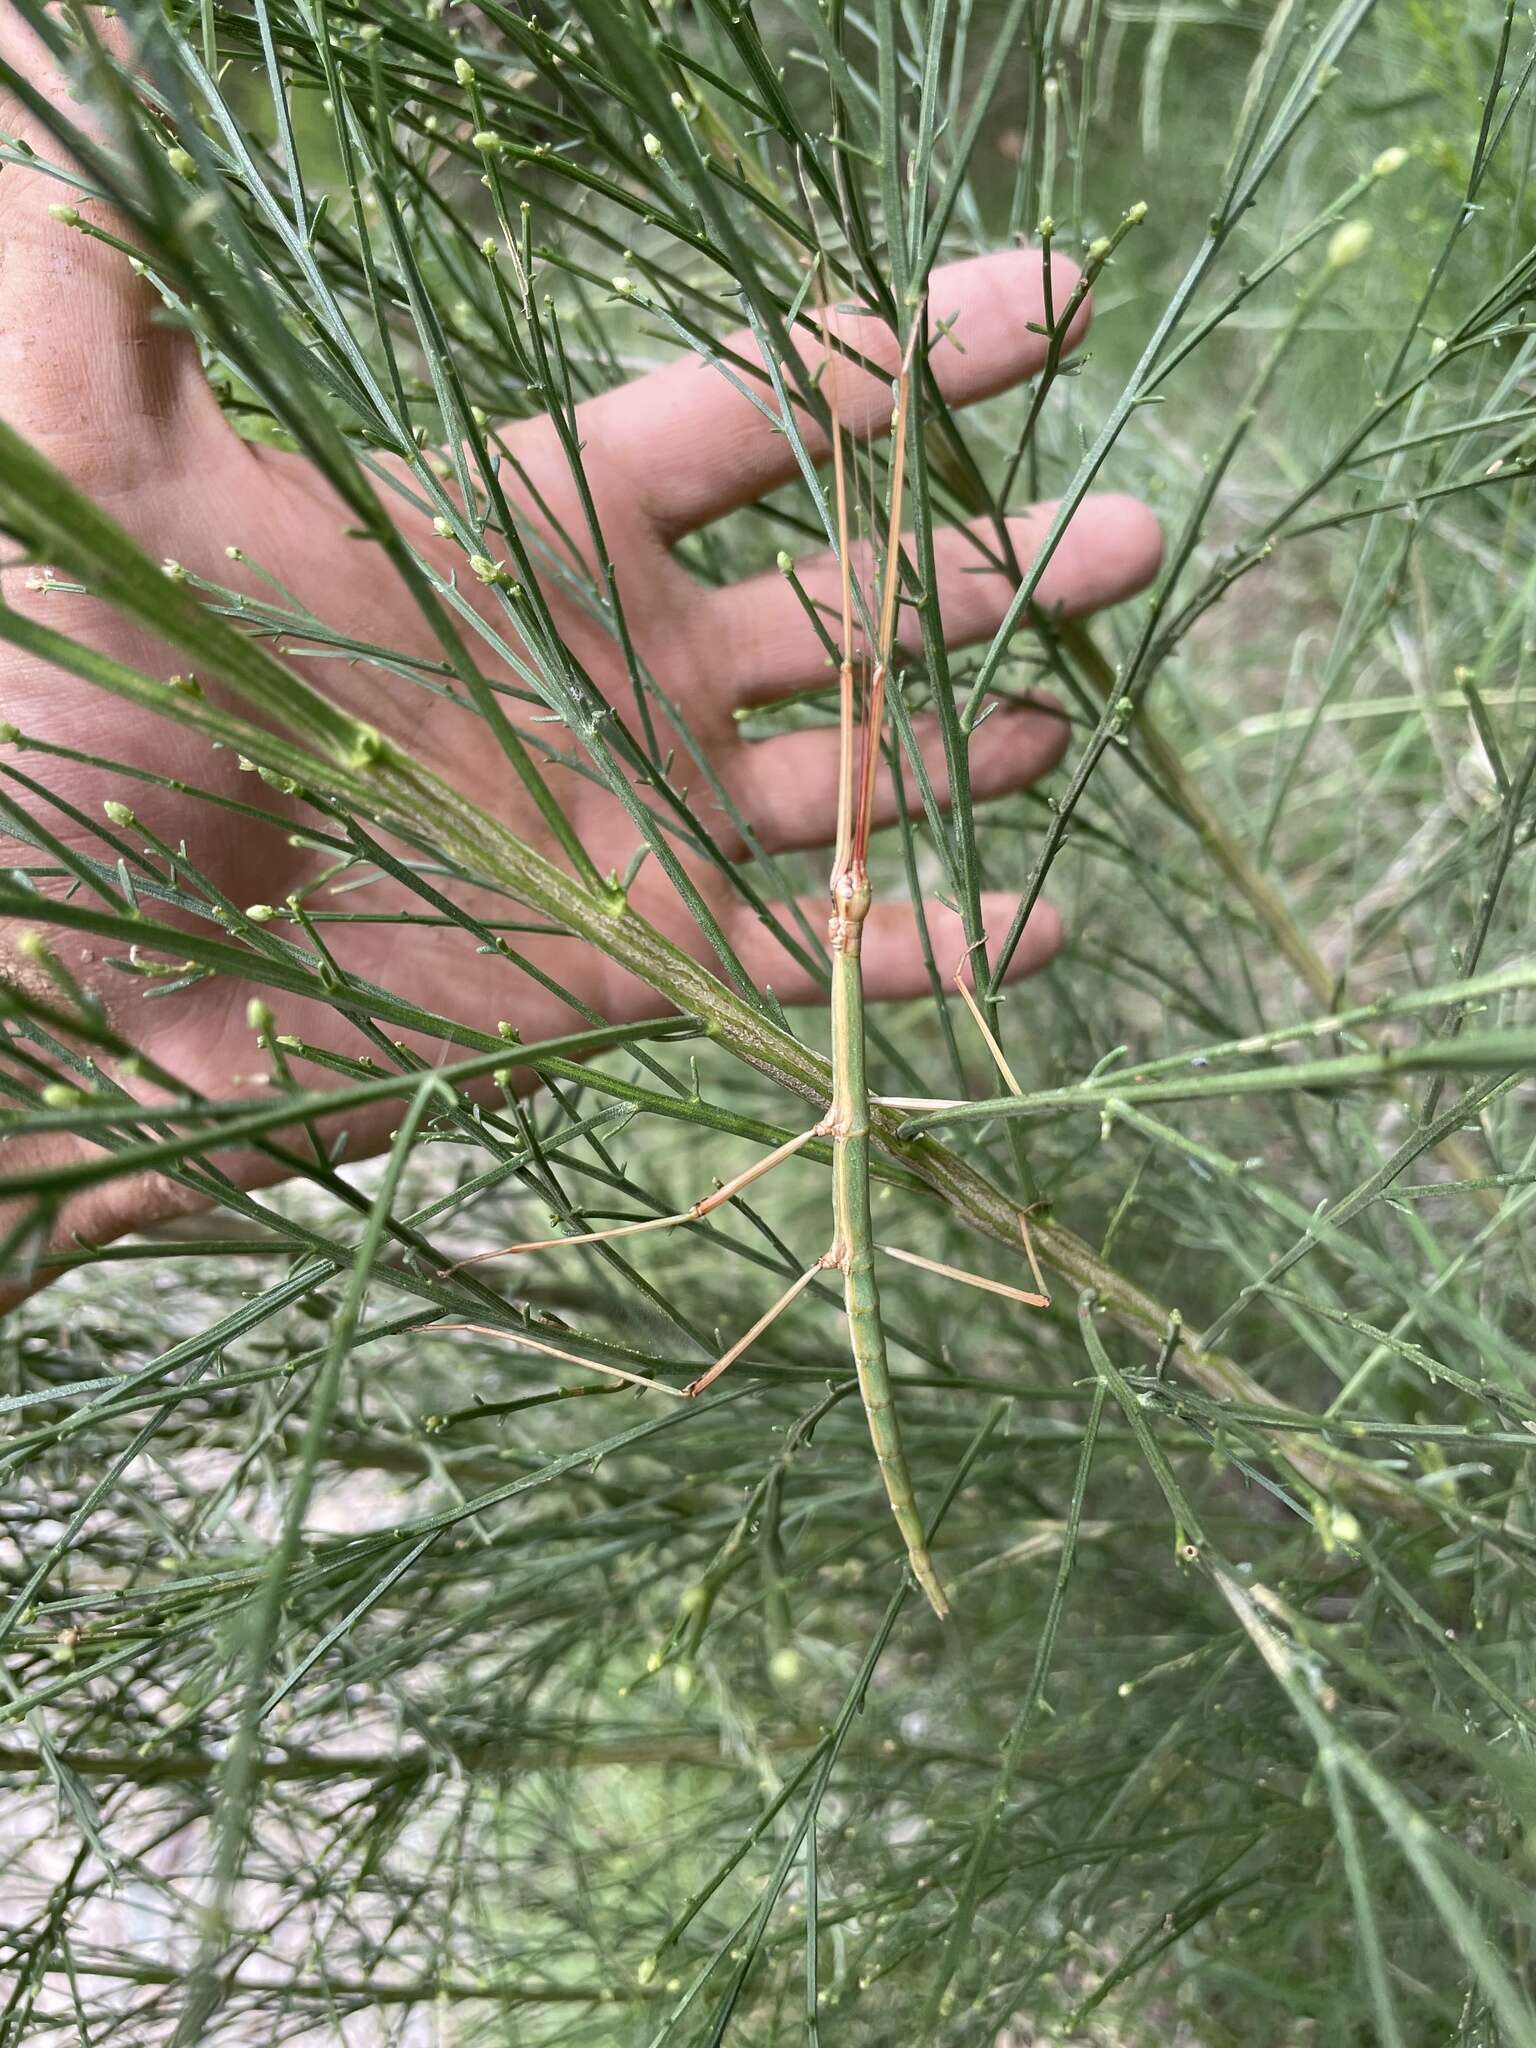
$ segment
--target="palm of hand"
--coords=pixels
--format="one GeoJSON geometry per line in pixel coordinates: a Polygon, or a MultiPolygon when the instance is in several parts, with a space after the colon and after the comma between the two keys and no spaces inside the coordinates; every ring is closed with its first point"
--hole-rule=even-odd
{"type": "MultiPolygon", "coordinates": [[[[224,551],[234,546],[340,634],[421,658],[438,653],[416,604],[373,550],[346,538],[347,514],[304,459],[245,444],[220,413],[187,339],[156,323],[154,294],[114,255],[48,218],[48,180],[7,175],[0,200],[6,271],[0,366],[6,416],[150,552],[257,595],[263,587],[224,551]]],[[[765,849],[827,845],[835,824],[836,735],[803,731],[746,746],[733,713],[824,678],[826,657],[791,588],[775,574],[723,591],[699,586],[669,552],[674,539],[787,480],[789,445],[719,374],[688,360],[582,408],[583,462],[636,654],[673,701],[765,849]]],[[[251,801],[252,785],[227,753],[0,646],[0,709],[23,733],[251,801]]],[[[278,902],[313,879],[316,855],[290,843],[293,820],[274,804],[273,828],[241,827],[200,801],[70,763],[48,762],[39,778],[89,817],[106,797],[120,796],[236,903],[278,902]]],[[[380,666],[330,661],[318,675],[323,687],[533,844],[550,851],[542,822],[472,713],[380,666]]],[[[512,1009],[526,1039],[573,1027],[570,1007],[475,949],[460,930],[366,924],[332,926],[343,966],[434,1009],[451,987],[457,1013],[482,1023],[512,1009]]],[[[962,347],[934,352],[934,370],[954,403],[1004,390],[1040,365],[1041,268],[1025,254],[976,259],[936,275],[930,302],[962,347]]],[[[1100,497],[1080,513],[1047,569],[1041,601],[1080,613],[1139,588],[1157,566],[1156,524],[1134,501],[1100,497]]],[[[144,1048],[191,1087],[222,1095],[252,1058],[243,987],[221,979],[122,1022],[144,1048]]],[[[533,420],[506,433],[514,513],[545,533],[584,534],[581,500],[550,424],[533,420]]],[[[972,788],[982,798],[1024,786],[1060,757],[1067,728],[1046,710],[1020,707],[992,717],[972,746],[972,788]]],[[[5,572],[5,601],[154,675],[176,666],[166,649],[89,597],[33,591],[26,566],[5,572]]],[[[694,879],[750,973],[791,1002],[814,996],[815,985],[709,863],[690,862],[694,879]]],[[[937,600],[952,644],[991,635],[1011,591],[957,532],[941,538],[937,600]]],[[[614,1019],[654,1011],[657,998],[592,952],[552,940],[518,941],[521,950],[583,1003],[614,1019]]],[[[565,774],[558,794],[598,870],[624,869],[637,849],[636,827],[619,802],[591,781],[565,774]]],[[[628,707],[629,673],[615,641],[551,579],[544,593],[567,645],[609,701],[628,707]]],[[[911,916],[892,905],[871,919],[866,976],[874,995],[915,993],[925,979],[911,916]]],[[[650,862],[633,890],[637,907],[679,942],[704,952],[692,919],[650,862]]],[[[405,539],[438,574],[467,584],[462,553],[415,508],[390,506],[405,539]]],[[[842,361],[835,366],[844,417],[872,429],[890,403],[882,383],[842,361]]],[[[1025,972],[1054,951],[1058,926],[1042,909],[1014,961],[1025,972]]],[[[318,1006],[295,1002],[282,1027],[334,1043],[336,1026],[318,1006]]],[[[863,356],[890,361],[894,344],[873,321],[859,320],[848,337],[863,356]]],[[[833,597],[838,569],[829,556],[800,565],[803,584],[819,601],[833,597]]],[[[1011,523],[1018,556],[1027,562],[1048,512],[1039,509],[1011,523]]],[[[422,907],[384,883],[365,892],[373,912],[422,907]]],[[[945,783],[938,733],[930,723],[919,735],[941,794],[945,783]]],[[[726,817],[704,815],[731,856],[745,851],[726,817]]],[[[476,587],[475,606],[506,632],[495,594],[476,587]]],[[[938,940],[958,959],[958,929],[935,912],[938,940]]],[[[350,1133],[355,1152],[381,1141],[383,1121],[350,1133]]],[[[87,831],[49,818],[50,828],[89,851],[87,831]]],[[[0,55],[25,64],[13,25],[0,55]]],[[[1068,266],[1056,267],[1057,303],[1066,295],[1068,266]]],[[[124,1224],[111,1217],[85,1226],[98,1235],[124,1224]]],[[[75,961],[90,978],[89,947],[75,961]]]]}

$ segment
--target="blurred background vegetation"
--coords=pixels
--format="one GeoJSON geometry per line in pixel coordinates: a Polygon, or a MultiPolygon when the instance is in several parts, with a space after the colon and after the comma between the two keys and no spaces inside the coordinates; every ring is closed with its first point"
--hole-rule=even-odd
{"type": "MultiPolygon", "coordinates": [[[[1133,410],[1100,480],[1149,498],[1175,539],[1345,210],[1374,236],[1310,309],[1198,527],[1141,699],[1183,775],[1287,902],[1345,1009],[1503,973],[1470,1016],[1448,998],[1387,1024],[1395,1044],[1506,1031],[1510,1057],[1391,1090],[1287,1086],[1286,1062],[1360,1053],[1348,1029],[1249,1057],[1273,1085],[1229,1096],[1215,1045],[1329,1014],[1180,813],[1136,723],[1100,749],[1049,882],[1072,936],[1057,966],[1007,1000],[1010,1060],[1026,1092],[1177,1055],[1170,1100],[1098,1095],[1022,1125],[1038,1188],[1111,1265],[1239,1361],[1277,1410],[1196,1387],[1061,1286],[1046,1315],[905,1272],[887,1285],[906,1438],[957,1610],[942,1630],[903,1583],[833,1305],[809,1296],[701,1405],[678,1412],[470,1334],[376,1280],[345,1368],[282,1611],[252,1786],[230,1786],[248,1634],[361,1225],[323,1186],[262,1197],[291,1236],[240,1215],[79,1258],[0,1335],[6,1619],[0,2043],[169,2041],[196,1997],[205,2041],[929,2044],[1477,2047],[1532,2042],[1533,1258],[1532,987],[1531,350],[1521,285],[1532,239],[1530,20],[1490,0],[1385,0],[1361,18],[1174,341],[1222,308],[1214,331],[1133,410]],[[210,1865],[238,1799],[243,1872],[209,1965],[210,1865]],[[1290,1451],[1327,1441],[1370,1461],[1372,1486],[1313,1484],[1290,1451]],[[1356,439],[1379,396],[1479,333],[1448,374],[1356,439]],[[1298,256],[1249,293],[1245,282],[1305,231],[1298,256]],[[1462,1163],[1416,1138],[1438,1117],[1462,1163]]],[[[1206,233],[1254,76],[1277,109],[1333,15],[1218,0],[1080,0],[1027,7],[944,249],[996,246],[1048,213],[1075,252],[1147,203],[1100,282],[1091,344],[1053,392],[1029,463],[1046,495],[1066,488],[1206,233]]],[[[504,1174],[451,1121],[425,1122],[393,1204],[455,1259],[623,1195],[660,1214],[751,1159],[752,1148],[565,1081],[506,1111],[504,1174]]],[[[825,1175],[797,1163],[705,1229],[646,1239],[631,1259],[553,1253],[499,1277],[509,1302],[555,1342],[692,1372],[684,1331],[732,1334],[824,1228],[825,1175]]],[[[599,386],[671,344],[608,289],[602,206],[552,232],[577,373],[599,386]]],[[[965,1017],[925,1002],[881,1022],[932,1094],[1001,1092],[965,1017]]],[[[216,0],[176,32],[216,35],[262,175],[277,184],[280,150],[253,14],[216,0]]],[[[420,257],[475,404],[518,413],[449,238],[420,257]]],[[[1082,753],[1045,785],[975,817],[990,882],[1026,888],[1082,753]]],[[[436,6],[366,9],[386,52],[459,40],[512,75],[518,17],[436,6]]],[[[941,15],[887,8],[908,52],[940,33],[963,115],[1003,13],[994,0],[941,15]]],[[[691,559],[724,580],[804,535],[805,504],[789,495],[710,534],[691,559]]],[[[761,6],[755,22],[812,127],[826,119],[809,13],[761,6]]],[[[793,1117],[780,1090],[714,1048],[696,1066],[704,1100],[761,1126],[793,1117]]],[[[725,9],[655,16],[714,68],[732,63],[725,9]]],[[[985,408],[970,443],[995,482],[1019,433],[1018,397],[985,408]]],[[[918,819],[881,849],[884,887],[936,869],[918,819]]],[[[333,135],[315,89],[294,94],[314,194],[333,135]]],[[[919,1204],[909,1242],[976,1264],[954,1220],[919,1204]]],[[[1150,599],[1094,627],[1112,662],[1134,657],[1150,599]]],[[[471,251],[486,208],[470,171],[441,170],[471,251]]],[[[349,230],[336,226],[321,266],[350,304],[360,292],[349,230]]],[[[251,433],[289,436],[226,364],[227,399],[251,433]]],[[[872,76],[876,20],[835,9],[850,60],[872,76]]],[[[1052,661],[1021,640],[1000,677],[1016,690],[1052,661]]],[[[584,52],[599,8],[539,19],[584,52]]],[[[637,277],[676,253],[625,222],[637,277]]],[[[273,6],[285,50],[312,17],[273,6]]],[[[966,1140],[996,1166],[1007,1154],[995,1128],[966,1140]]],[[[338,47],[367,61],[350,11],[338,47]]],[[[344,1170],[371,1197],[381,1166],[344,1170]]]]}

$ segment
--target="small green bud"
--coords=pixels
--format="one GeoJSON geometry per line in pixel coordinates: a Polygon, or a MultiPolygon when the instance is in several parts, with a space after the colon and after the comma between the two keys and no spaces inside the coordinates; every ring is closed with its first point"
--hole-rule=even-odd
{"type": "Polygon", "coordinates": [[[792,1647],[785,1646],[774,1652],[769,1665],[769,1674],[775,1685],[788,1686],[797,1682],[803,1673],[804,1663],[800,1653],[792,1647]]]}
{"type": "Polygon", "coordinates": [[[472,147],[484,154],[490,154],[498,152],[502,146],[497,136],[489,131],[477,131],[471,138],[472,147]]]}
{"type": "Polygon", "coordinates": [[[506,572],[502,565],[483,555],[476,554],[469,557],[469,566],[473,574],[481,581],[489,586],[495,586],[506,581],[506,572]]]}
{"type": "Polygon", "coordinates": [[[224,551],[227,559],[233,562],[239,562],[244,560],[243,552],[238,546],[228,545],[224,551]]]}
{"type": "Polygon", "coordinates": [[[612,287],[615,293],[622,297],[632,296],[635,290],[635,286],[632,280],[626,276],[621,274],[612,278],[612,287]]]}
{"type": "Polygon", "coordinates": [[[178,145],[174,145],[166,151],[166,160],[169,167],[178,176],[189,181],[196,176],[196,161],[186,150],[178,145]]]}
{"type": "Polygon", "coordinates": [[[136,821],[134,812],[128,805],[116,800],[105,800],[102,806],[103,811],[109,822],[122,829],[132,828],[136,821]]]}
{"type": "Polygon", "coordinates": [[[1127,211],[1124,217],[1125,221],[1128,225],[1139,225],[1146,219],[1149,209],[1146,201],[1137,201],[1127,211]]]}
{"type": "Polygon", "coordinates": [[[472,405],[470,411],[473,422],[482,431],[489,426],[489,416],[484,409],[477,405],[472,405]]]}
{"type": "Polygon", "coordinates": [[[254,996],[248,1000],[246,1008],[246,1019],[248,1027],[261,1039],[271,1035],[274,1018],[271,1009],[264,999],[258,996],[254,996]]]}
{"type": "Polygon", "coordinates": [[[660,140],[654,133],[647,131],[643,137],[643,146],[647,154],[654,160],[660,160],[664,154],[664,147],[660,140]]]}
{"type": "Polygon", "coordinates": [[[503,1040],[509,1043],[521,1043],[521,1035],[518,1029],[513,1024],[506,1020],[498,1020],[496,1027],[498,1036],[503,1040]]]}
{"type": "Polygon", "coordinates": [[[658,1964],[655,1957],[648,1957],[642,1961],[637,1970],[636,1975],[638,1984],[643,1988],[649,1985],[656,1976],[658,1964]]]}
{"type": "Polygon", "coordinates": [[[66,204],[55,204],[49,206],[47,210],[51,218],[62,225],[73,228],[81,225],[81,215],[74,206],[66,204]]]}
{"type": "Polygon", "coordinates": [[[457,57],[454,63],[454,73],[457,80],[460,85],[467,88],[474,82],[475,74],[472,65],[462,57],[457,57]]]}
{"type": "Polygon", "coordinates": [[[1109,238],[1101,236],[1094,239],[1089,245],[1087,253],[1090,260],[1096,262],[1103,262],[1110,254],[1112,245],[1109,238]]]}
{"type": "Polygon", "coordinates": [[[480,245],[482,256],[488,260],[493,260],[499,255],[499,244],[494,236],[487,236],[480,245]]]}
{"type": "Polygon", "coordinates": [[[352,745],[348,757],[349,765],[360,768],[370,767],[380,762],[385,757],[386,743],[382,735],[374,728],[360,724],[356,729],[352,745]]]}
{"type": "Polygon", "coordinates": [[[792,557],[786,550],[781,550],[777,553],[776,561],[779,571],[786,576],[792,574],[794,569],[794,562],[792,557]]]}
{"type": "Polygon", "coordinates": [[[1380,152],[1374,161],[1372,168],[1373,175],[1378,178],[1388,177],[1396,173],[1409,160],[1409,150],[1400,146],[1392,146],[1380,152]]]}
{"type": "Polygon", "coordinates": [[[1328,245],[1326,260],[1328,270],[1338,270],[1351,266],[1364,256],[1372,240],[1373,232],[1371,225],[1362,219],[1343,223],[1335,232],[1328,245]]]}
{"type": "Polygon", "coordinates": [[[1039,222],[1037,228],[1037,237],[1043,241],[1054,236],[1056,224],[1052,215],[1046,214],[1039,222]]]}
{"type": "Polygon", "coordinates": [[[0,721],[0,744],[16,744],[21,741],[22,736],[18,728],[8,721],[0,721]]]}
{"type": "Polygon", "coordinates": [[[177,583],[186,581],[187,571],[176,559],[167,557],[162,562],[162,573],[170,580],[177,583]]]}
{"type": "Polygon", "coordinates": [[[178,692],[192,697],[201,698],[203,694],[202,688],[195,675],[189,672],[173,674],[168,679],[168,687],[178,692]]]}
{"type": "Polygon", "coordinates": [[[453,529],[451,523],[444,517],[440,515],[433,518],[433,530],[442,538],[447,539],[452,537],[453,529]]]}
{"type": "Polygon", "coordinates": [[[275,907],[267,903],[255,903],[246,907],[245,915],[252,923],[263,924],[270,922],[277,914],[275,907]]]}
{"type": "Polygon", "coordinates": [[[367,23],[359,31],[360,41],[364,44],[370,46],[377,43],[381,39],[383,31],[379,25],[374,23],[367,23]]]}
{"type": "Polygon", "coordinates": [[[15,950],[25,958],[35,962],[46,958],[49,949],[41,934],[34,930],[29,930],[22,933],[15,943],[15,950]]]}
{"type": "Polygon", "coordinates": [[[693,1667],[687,1664],[679,1664],[674,1670],[672,1675],[674,1689],[680,1698],[687,1698],[693,1690],[695,1679],[693,1667]]]}
{"type": "Polygon", "coordinates": [[[41,1092],[41,1099],[47,1107],[58,1109],[67,1109],[77,1106],[85,1099],[81,1091],[67,1083],[55,1082],[44,1086],[41,1092]]]}
{"type": "Polygon", "coordinates": [[[505,1067],[500,1067],[493,1070],[492,1078],[495,1085],[505,1090],[510,1088],[512,1079],[512,1069],[505,1067]]]}

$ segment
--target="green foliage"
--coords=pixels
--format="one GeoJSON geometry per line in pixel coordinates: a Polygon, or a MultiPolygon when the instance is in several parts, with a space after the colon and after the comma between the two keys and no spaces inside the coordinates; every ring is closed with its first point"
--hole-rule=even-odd
{"type": "MultiPolygon", "coordinates": [[[[637,2043],[1533,2043],[1532,1233],[1533,885],[1531,51],[1512,6],[936,0],[926,9],[573,1],[565,10],[182,0],[126,14],[144,43],[137,95],[79,26],[46,29],[123,131],[117,150],[81,142],[60,201],[103,193],[244,434],[311,459],[433,630],[437,664],[151,558],[7,430],[0,525],[59,589],[82,584],[171,646],[208,689],[106,659],[39,608],[0,611],[11,644],[250,762],[328,864],[325,886],[238,904],[129,807],[157,771],[126,761],[85,851],[47,796],[47,759],[102,757],[14,732],[0,753],[7,919],[80,936],[144,993],[108,1014],[41,941],[6,995],[3,1134],[85,1140],[65,1165],[0,1153],[13,1263],[62,1275],[10,1319],[4,1346],[2,2043],[275,2040],[637,2043]],[[816,1143],[708,1219],[634,1239],[467,1267],[491,1247],[679,1211],[804,1126],[826,1095],[825,1018],[783,1009],[736,956],[727,909],[757,911],[814,968],[820,939],[780,904],[825,884],[821,856],[730,857],[703,746],[632,650],[623,701],[603,704],[545,591],[627,649],[622,592],[527,543],[505,508],[496,421],[552,414],[578,470],[575,403],[681,351],[755,386],[798,452],[802,482],[684,544],[691,569],[722,584],[830,536],[791,335],[823,261],[840,296],[908,326],[933,266],[1039,225],[1097,276],[1086,357],[961,417],[927,389],[908,454],[919,554],[935,524],[1057,498],[1050,545],[1095,479],[1149,498],[1167,537],[1159,582],[1102,624],[1021,631],[1045,558],[1022,563],[1006,629],[966,655],[931,647],[892,681],[893,749],[932,708],[961,756],[992,702],[1049,683],[1074,725],[1065,765],[1036,791],[941,817],[924,790],[878,849],[881,894],[939,892],[961,913],[1010,1091],[946,986],[877,1020],[872,1085],[954,1106],[881,1112],[875,1227],[932,1258],[1024,1285],[1012,1219],[1024,1200],[1057,1294],[1044,1314],[903,1265],[881,1280],[903,1435],[955,1615],[939,1626],[904,1577],[830,1286],[820,1281],[698,1402],[673,1398],[826,1242],[827,1148],[816,1143]],[[325,943],[381,874],[505,971],[504,1017],[550,987],[520,943],[562,933],[645,982],[653,1015],[517,1046],[445,978],[432,1003],[336,965],[325,943]],[[550,849],[534,848],[327,684],[339,666],[461,696],[550,849]],[[44,1247],[62,1200],[150,1165],[207,1202],[203,1220],[98,1250],[44,1247]],[[139,1045],[169,1005],[251,995],[248,1066],[195,1093],[139,1045]],[[664,936],[584,845],[566,791],[606,789],[678,906],[664,936]],[[1034,902],[1048,882],[1072,937],[1046,977],[1003,987],[1015,930],[985,929],[982,884],[1034,902]],[[339,1103],[394,1105],[388,1158],[362,1169],[331,1155],[319,1118],[339,1103]],[[400,537],[407,501],[441,518],[463,564],[450,582],[400,537]],[[236,1139],[288,1186],[251,1193],[219,1164],[236,1139]],[[720,353],[745,318],[761,359],[720,353]]],[[[829,688],[751,713],[754,735],[828,721],[829,688]]]]}

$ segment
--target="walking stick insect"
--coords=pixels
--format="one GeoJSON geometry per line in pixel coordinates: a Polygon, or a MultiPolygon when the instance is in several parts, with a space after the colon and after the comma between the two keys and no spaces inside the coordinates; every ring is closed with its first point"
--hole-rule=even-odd
{"type": "MultiPolygon", "coordinates": [[[[1023,1211],[1019,1223],[1035,1289],[1015,1288],[873,1240],[869,1169],[871,1097],[867,1087],[861,941],[871,902],[868,855],[881,750],[885,690],[895,645],[900,570],[901,520],[913,348],[919,311],[896,377],[884,560],[880,565],[876,636],[872,654],[855,655],[855,601],[844,436],[833,377],[826,379],[841,585],[839,696],[840,757],[837,836],[830,885],[829,943],[832,1098],[824,1117],[682,1212],[578,1234],[506,1246],[461,1264],[543,1250],[602,1243],[695,1222],[730,1202],[814,1139],[831,1141],[833,1236],[828,1247],[744,1334],[684,1391],[688,1397],[702,1393],[738,1360],[821,1272],[841,1273],[850,1349],[880,1473],[913,1576],[939,1619],[949,1614],[947,1598],[930,1556],[895,1411],[875,1267],[875,1253],[1040,1309],[1050,1305],[1023,1211]]],[[[1004,1079],[1018,1089],[976,1003],[958,973],[955,983],[1004,1079]]]]}

